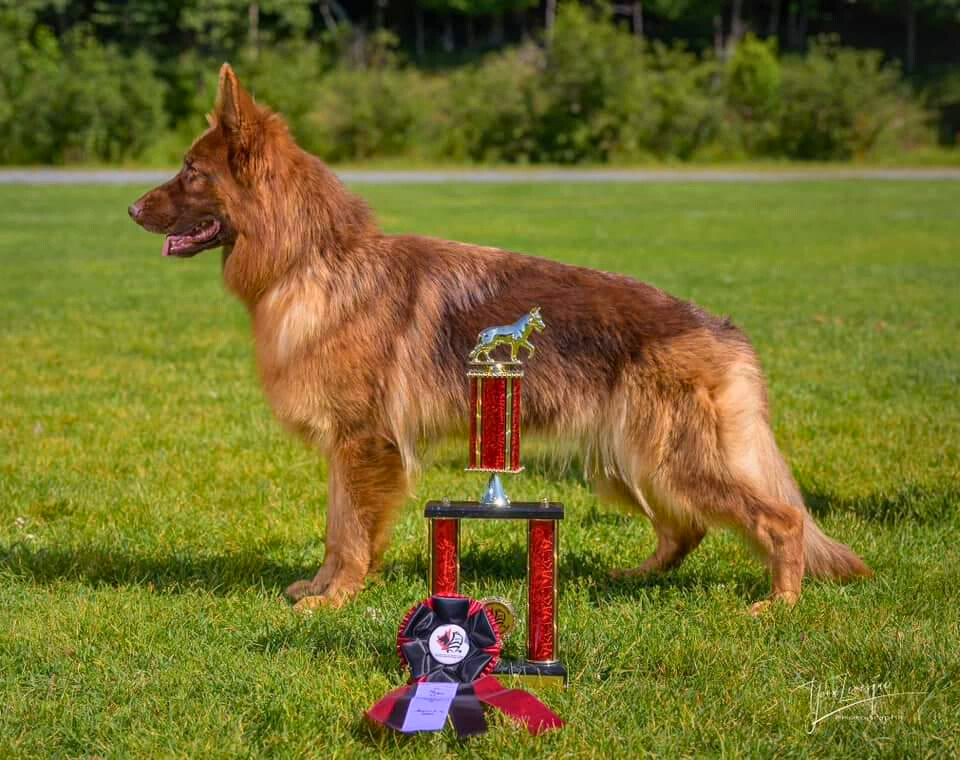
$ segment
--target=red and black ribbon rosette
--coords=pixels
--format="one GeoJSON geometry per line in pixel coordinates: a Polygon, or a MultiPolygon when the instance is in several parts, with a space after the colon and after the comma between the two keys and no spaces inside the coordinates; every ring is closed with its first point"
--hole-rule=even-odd
{"type": "Polygon", "coordinates": [[[410,713],[412,704],[417,700],[421,684],[457,684],[443,687],[450,694],[456,688],[447,713],[459,737],[485,734],[487,727],[482,704],[488,704],[524,724],[532,735],[563,725],[563,721],[535,696],[522,690],[505,688],[492,674],[502,650],[502,641],[495,620],[478,601],[466,597],[436,595],[416,605],[408,612],[400,626],[397,642],[399,655],[411,671],[411,683],[387,694],[367,712],[368,718],[399,731],[412,732],[437,729],[423,727],[410,713]]]}

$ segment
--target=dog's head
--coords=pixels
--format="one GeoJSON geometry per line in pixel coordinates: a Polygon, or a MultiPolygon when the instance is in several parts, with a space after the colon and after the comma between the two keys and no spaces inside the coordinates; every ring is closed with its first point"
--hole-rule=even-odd
{"type": "Polygon", "coordinates": [[[182,168],[171,180],[148,192],[128,208],[130,216],[148,231],[166,235],[162,251],[165,256],[189,257],[208,249],[232,245],[242,230],[243,220],[240,216],[241,200],[249,187],[261,144],[264,124],[272,116],[269,111],[258,106],[240,85],[231,67],[225,63],[220,72],[219,92],[215,109],[207,118],[210,126],[193,144],[185,155],[182,168]]]}
{"type": "Polygon", "coordinates": [[[538,331],[543,331],[545,327],[545,324],[542,318],[539,306],[532,308],[529,313],[530,323],[533,328],[538,331]]]}

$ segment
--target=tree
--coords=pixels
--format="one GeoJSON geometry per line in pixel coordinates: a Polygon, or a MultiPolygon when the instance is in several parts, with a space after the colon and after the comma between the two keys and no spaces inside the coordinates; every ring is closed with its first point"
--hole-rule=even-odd
{"type": "Polygon", "coordinates": [[[306,33],[312,22],[311,0],[185,0],[179,20],[179,27],[190,32],[198,45],[207,52],[230,56],[248,44],[255,53],[261,42],[287,36],[299,37],[306,33]]]}
{"type": "MultiPolygon", "coordinates": [[[[454,48],[452,22],[453,14],[466,16],[468,46],[472,47],[474,43],[473,22],[477,17],[492,16],[502,18],[503,14],[527,9],[537,4],[538,0],[418,0],[417,7],[430,9],[444,14],[445,23],[444,32],[444,46],[448,53],[454,48]]],[[[418,19],[418,55],[422,55],[422,19],[418,19]]]]}
{"type": "Polygon", "coordinates": [[[909,73],[914,71],[916,66],[917,40],[917,22],[918,16],[925,17],[931,20],[956,20],[960,14],[960,0],[869,0],[870,4],[879,11],[886,13],[898,13],[902,16],[904,27],[904,69],[909,73]]]}

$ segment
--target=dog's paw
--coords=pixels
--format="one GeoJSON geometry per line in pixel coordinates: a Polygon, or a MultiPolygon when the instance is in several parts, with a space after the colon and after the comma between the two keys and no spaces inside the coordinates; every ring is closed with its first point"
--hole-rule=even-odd
{"type": "Polygon", "coordinates": [[[285,589],[284,594],[291,602],[298,602],[302,599],[312,596],[321,595],[326,585],[320,585],[312,580],[300,580],[291,584],[285,589]]]}
{"type": "Polygon", "coordinates": [[[799,598],[799,594],[792,592],[780,592],[772,595],[768,598],[757,602],[752,605],[749,610],[749,614],[755,617],[763,614],[772,608],[774,604],[779,602],[784,603],[790,608],[794,606],[799,598]]]}
{"type": "Polygon", "coordinates": [[[659,564],[651,560],[647,560],[638,567],[630,568],[617,568],[609,571],[610,578],[617,580],[621,580],[633,578],[643,578],[663,573],[666,569],[659,564]]]}
{"type": "Polygon", "coordinates": [[[298,612],[309,612],[322,607],[335,609],[341,607],[359,593],[363,586],[363,580],[353,580],[342,578],[335,578],[327,583],[319,584],[315,581],[300,581],[291,585],[285,593],[290,599],[295,601],[293,609],[298,612]]]}
{"type": "Polygon", "coordinates": [[[343,606],[351,597],[346,594],[340,594],[332,595],[325,593],[323,594],[303,596],[293,607],[294,611],[301,614],[311,614],[314,610],[326,607],[327,608],[335,609],[343,606]]]}
{"type": "Polygon", "coordinates": [[[303,597],[325,595],[338,576],[342,575],[339,565],[335,563],[325,563],[312,579],[306,579],[294,582],[284,592],[285,596],[292,602],[299,602],[303,597]]]}

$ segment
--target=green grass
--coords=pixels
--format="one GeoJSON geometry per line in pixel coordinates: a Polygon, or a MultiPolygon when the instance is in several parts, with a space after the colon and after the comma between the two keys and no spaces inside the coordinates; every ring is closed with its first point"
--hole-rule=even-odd
{"type": "MultiPolygon", "coordinates": [[[[363,187],[386,228],[471,240],[635,275],[734,318],[754,338],[770,380],[777,435],[823,528],[857,549],[878,572],[874,581],[848,586],[809,582],[798,606],[752,620],[744,611],[769,588],[763,569],[731,535],[713,533],[683,567],[659,579],[616,583],[606,571],[640,563],[654,546],[649,525],[600,506],[576,473],[528,456],[529,471],[508,484],[514,498],[549,496],[569,506],[561,534],[560,643],[572,679],[569,690],[543,696],[570,723],[566,730],[534,739],[497,717],[489,734],[462,747],[450,732],[408,739],[371,733],[360,716],[381,694],[403,682],[392,644],[401,615],[426,593],[424,500],[444,496],[474,498],[483,480],[464,473],[460,448],[444,447],[427,468],[397,527],[384,570],[348,608],[300,618],[280,599],[284,584],[315,571],[323,555],[325,471],[315,455],[279,432],[259,392],[245,312],[221,290],[217,254],[184,262],[161,259],[160,239],[136,229],[124,211],[141,188],[0,188],[0,757],[472,756],[485,757],[771,756],[946,757],[960,754],[960,616],[960,517],[960,309],[960,186],[954,183],[832,182],[791,185],[604,185],[363,187]],[[869,688],[888,697],[813,723],[869,688]]],[[[522,598],[524,566],[520,529],[465,525],[464,591],[522,598]]]]}

